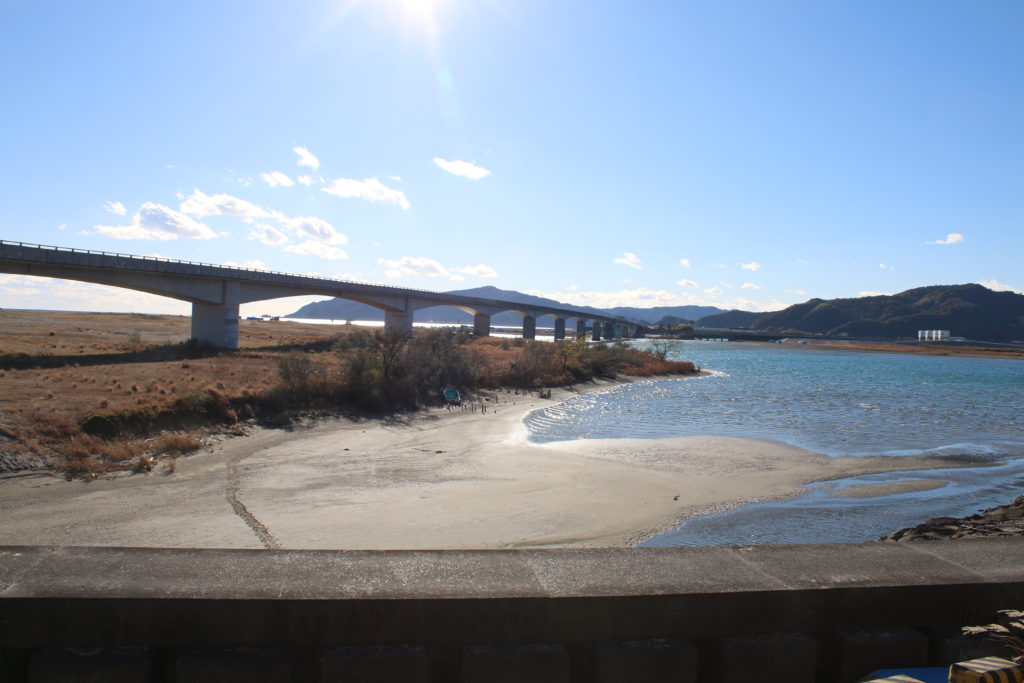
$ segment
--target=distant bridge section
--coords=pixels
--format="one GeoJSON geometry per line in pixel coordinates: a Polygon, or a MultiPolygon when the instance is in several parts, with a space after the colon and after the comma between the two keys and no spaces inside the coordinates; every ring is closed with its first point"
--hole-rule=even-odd
{"type": "Polygon", "coordinates": [[[498,300],[374,284],[126,254],[85,250],[0,240],[0,272],[80,281],[121,287],[190,302],[192,306],[192,339],[226,348],[238,348],[239,304],[293,296],[318,295],[342,298],[367,304],[383,310],[386,329],[411,334],[414,311],[434,306],[450,306],[474,315],[474,333],[479,336],[489,336],[491,316],[508,310],[522,317],[522,337],[530,340],[536,337],[536,320],[544,315],[555,319],[554,339],[565,339],[567,321],[575,321],[576,338],[584,336],[590,326],[593,340],[634,336],[638,327],[622,320],[558,307],[533,306],[498,300]]]}

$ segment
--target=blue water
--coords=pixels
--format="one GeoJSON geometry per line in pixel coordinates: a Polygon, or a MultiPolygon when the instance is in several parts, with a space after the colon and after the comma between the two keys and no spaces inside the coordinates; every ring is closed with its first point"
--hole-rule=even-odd
{"type": "Polygon", "coordinates": [[[656,438],[703,435],[775,439],[832,456],[888,455],[894,457],[925,453],[953,458],[968,456],[985,460],[989,467],[865,476],[811,487],[807,495],[792,501],[759,504],[687,520],[674,531],[647,543],[653,545],[788,543],[867,540],[935,516],[961,515],[1003,503],[1024,491],[1024,362],[1000,359],[872,354],[709,342],[676,342],[669,357],[690,360],[711,373],[705,376],[634,383],[584,395],[531,414],[524,422],[533,441],[549,441],[584,438],[656,438]],[[934,477],[950,483],[940,489],[874,498],[838,498],[830,495],[833,486],[934,477]]]}

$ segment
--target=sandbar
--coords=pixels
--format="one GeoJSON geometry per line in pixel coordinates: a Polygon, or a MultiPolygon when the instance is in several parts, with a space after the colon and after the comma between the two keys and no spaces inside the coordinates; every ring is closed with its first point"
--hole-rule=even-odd
{"type": "Polygon", "coordinates": [[[287,429],[253,428],[246,437],[221,437],[198,455],[178,459],[172,473],[162,464],[153,473],[68,482],[56,475],[7,476],[0,480],[0,544],[236,548],[350,549],[423,549],[630,546],[672,528],[683,518],[753,502],[799,495],[804,484],[875,472],[950,467],[956,463],[933,457],[834,458],[781,443],[737,438],[597,439],[539,444],[528,441],[522,419],[529,412],[586,391],[608,388],[610,381],[554,391],[550,398],[500,392],[489,395],[485,410],[435,408],[386,420],[325,419],[287,429]]]}
{"type": "Polygon", "coordinates": [[[914,492],[919,492],[937,489],[949,485],[949,481],[930,479],[916,479],[903,481],[857,484],[834,490],[829,495],[833,497],[844,498],[870,498],[914,492]]]}

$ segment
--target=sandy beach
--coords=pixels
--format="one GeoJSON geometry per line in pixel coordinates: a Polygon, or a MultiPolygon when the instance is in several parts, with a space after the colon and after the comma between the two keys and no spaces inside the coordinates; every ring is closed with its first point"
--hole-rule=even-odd
{"type": "MultiPolygon", "coordinates": [[[[575,390],[561,389],[548,398],[502,393],[494,394],[485,411],[433,409],[388,421],[332,419],[284,430],[255,428],[245,437],[219,437],[203,452],[177,461],[173,473],[162,463],[151,473],[69,482],[56,475],[24,474],[0,478],[0,544],[136,546],[161,547],[415,549],[631,545],[672,528],[682,518],[758,500],[779,499],[798,494],[803,483],[872,472],[949,467],[950,461],[931,458],[833,458],[783,444],[739,438],[604,439],[540,444],[528,442],[521,421],[527,412],[573,396],[575,390]]],[[[614,385],[606,382],[582,388],[588,392],[614,385]]],[[[891,488],[868,495],[892,494],[900,490],[891,488]]]]}

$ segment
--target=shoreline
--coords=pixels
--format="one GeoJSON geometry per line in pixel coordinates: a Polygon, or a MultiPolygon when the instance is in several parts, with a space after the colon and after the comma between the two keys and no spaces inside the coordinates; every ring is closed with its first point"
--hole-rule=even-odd
{"type": "Polygon", "coordinates": [[[835,458],[778,442],[725,437],[689,437],[658,439],[603,439],[530,443],[522,421],[530,412],[578,395],[633,381],[657,381],[664,378],[624,378],[553,391],[550,399],[506,393],[482,393],[487,412],[436,408],[383,420],[332,418],[286,430],[257,428],[245,437],[222,436],[199,454],[177,460],[175,471],[67,482],[57,476],[17,477],[0,481],[0,544],[287,548],[416,549],[631,546],[673,529],[682,519],[760,501],[785,499],[802,493],[804,484],[868,473],[952,467],[957,463],[929,456],[835,458]]]}

